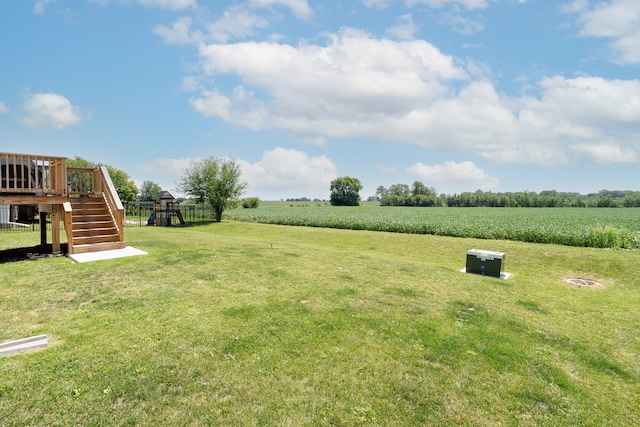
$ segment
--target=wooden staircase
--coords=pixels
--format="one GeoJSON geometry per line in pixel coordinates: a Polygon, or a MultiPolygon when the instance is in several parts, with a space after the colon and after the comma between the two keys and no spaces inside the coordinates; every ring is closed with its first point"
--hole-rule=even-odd
{"type": "Polygon", "coordinates": [[[125,248],[126,244],[122,238],[122,234],[104,198],[98,197],[91,197],[89,198],[82,198],[70,199],[71,211],[71,222],[72,224],[70,236],[69,253],[82,253],[125,248]]]}

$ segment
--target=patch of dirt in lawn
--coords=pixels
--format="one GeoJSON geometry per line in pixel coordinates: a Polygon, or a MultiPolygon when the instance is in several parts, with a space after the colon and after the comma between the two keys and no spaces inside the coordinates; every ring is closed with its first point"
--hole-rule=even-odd
{"type": "Polygon", "coordinates": [[[565,278],[564,282],[572,285],[577,287],[594,288],[601,288],[605,286],[602,283],[591,279],[579,278],[565,278]]]}

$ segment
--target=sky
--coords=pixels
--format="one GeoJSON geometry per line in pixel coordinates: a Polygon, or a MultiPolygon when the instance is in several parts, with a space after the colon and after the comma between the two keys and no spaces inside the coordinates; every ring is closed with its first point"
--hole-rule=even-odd
{"type": "Polygon", "coordinates": [[[235,159],[249,188],[243,196],[271,200],[306,197],[329,199],[331,180],[345,176],[357,178],[363,184],[362,199],[374,195],[378,187],[419,181],[445,195],[477,190],[501,192],[558,190],[585,194],[602,190],[640,190],[640,0],[244,0],[15,0],[0,2],[0,152],[76,157],[122,169],[139,185],[148,179],[179,197],[178,182],[192,161],[208,157],[235,159]]]}

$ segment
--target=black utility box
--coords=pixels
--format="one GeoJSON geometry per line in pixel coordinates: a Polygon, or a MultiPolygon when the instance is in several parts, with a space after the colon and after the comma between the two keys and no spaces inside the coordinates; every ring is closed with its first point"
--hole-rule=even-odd
{"type": "Polygon", "coordinates": [[[501,271],[505,256],[505,253],[474,249],[472,249],[467,252],[466,265],[466,272],[469,273],[485,275],[495,277],[501,277],[501,271]]]}

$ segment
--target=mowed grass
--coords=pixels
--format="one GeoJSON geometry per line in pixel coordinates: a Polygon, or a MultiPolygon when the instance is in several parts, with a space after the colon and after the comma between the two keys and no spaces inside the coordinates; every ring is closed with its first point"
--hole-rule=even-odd
{"type": "MultiPolygon", "coordinates": [[[[609,250],[431,236],[225,222],[203,226],[176,228],[151,227],[126,229],[126,242],[150,255],[75,265],[66,257],[0,264],[0,342],[46,333],[50,341],[47,349],[0,359],[0,426],[47,425],[313,425],[360,426],[462,425],[473,426],[526,425],[640,425],[640,335],[640,265],[637,251],[609,250]],[[514,276],[504,280],[461,273],[467,250],[475,248],[506,252],[505,270],[514,276]],[[576,288],[562,281],[569,277],[590,278],[605,284],[602,288],[576,288]]],[[[0,234],[4,247],[13,239],[26,239],[22,233],[0,234]]],[[[27,247],[38,243],[37,232],[27,247]]]]}

